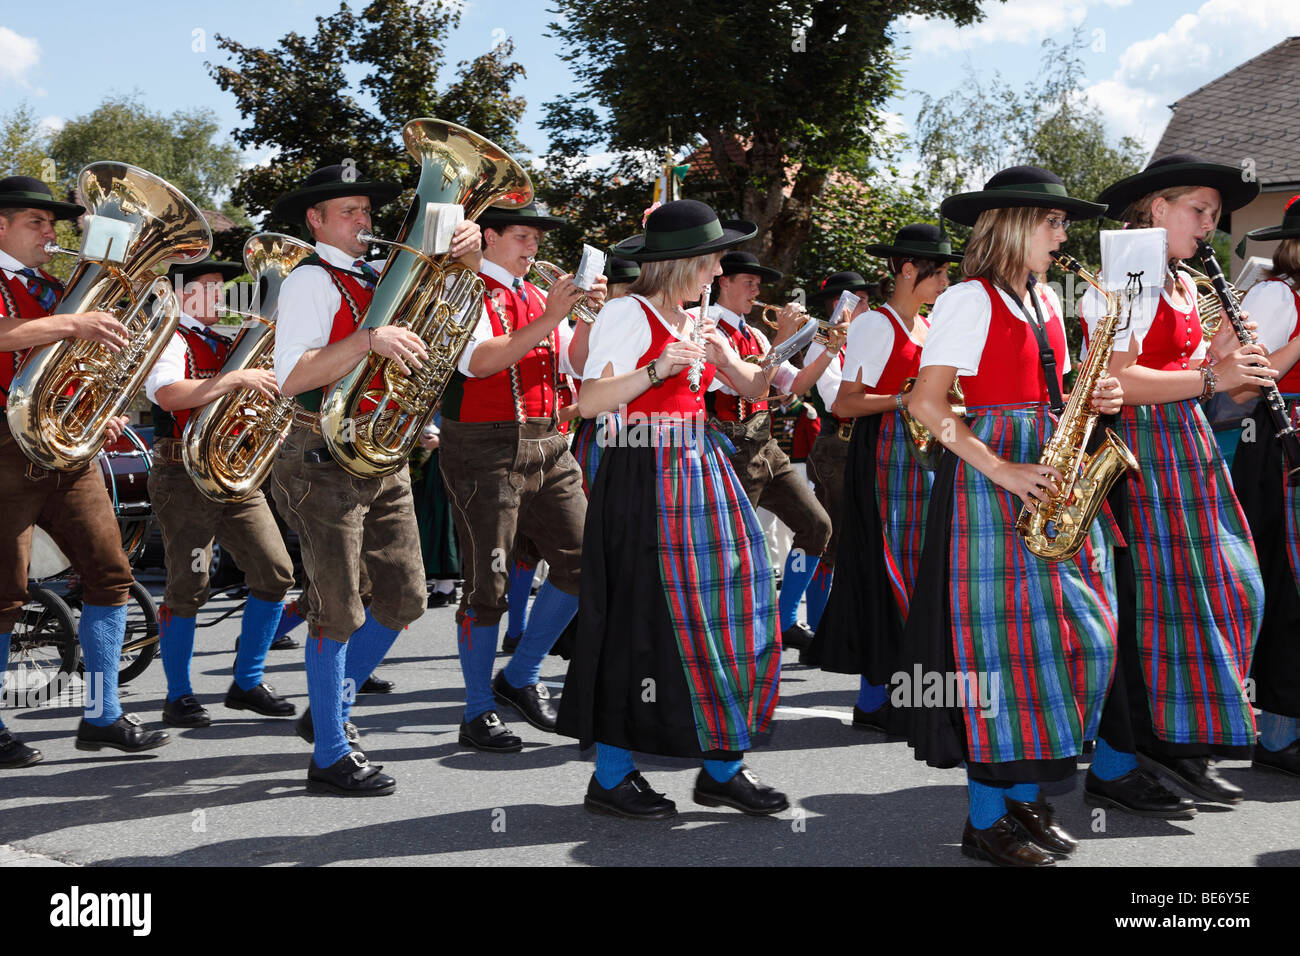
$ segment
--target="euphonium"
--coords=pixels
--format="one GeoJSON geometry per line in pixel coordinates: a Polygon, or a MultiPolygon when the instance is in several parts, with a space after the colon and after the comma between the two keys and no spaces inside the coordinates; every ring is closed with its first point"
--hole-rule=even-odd
{"type": "MultiPolygon", "coordinates": [[[[1136,294],[1109,292],[1071,256],[1053,252],[1052,257],[1064,269],[1075,273],[1100,293],[1106,302],[1106,314],[1092,330],[1089,350],[1056,428],[1040,456],[1040,464],[1055,467],[1065,478],[1059,490],[1035,508],[1026,505],[1017,518],[1016,529],[1032,553],[1045,560],[1056,562],[1071,558],[1079,551],[1114,482],[1127,470],[1137,470],[1138,464],[1129,448],[1108,428],[1100,450],[1089,456],[1085,450],[1099,414],[1090,408],[1097,381],[1108,372],[1113,343],[1123,310],[1127,321],[1126,298],[1130,308],[1136,294]]],[[[1130,278],[1130,289],[1139,280],[1130,278]]]]}
{"type": "MultiPolygon", "coordinates": [[[[548,294],[552,285],[566,274],[564,270],[551,262],[539,260],[534,260],[531,267],[540,279],[539,287],[548,294]]],[[[588,305],[585,296],[580,298],[572,310],[572,314],[586,324],[593,324],[597,316],[588,305]]]]}
{"type": "MultiPolygon", "coordinates": [[[[944,447],[928,429],[903,408],[900,413],[908,439],[907,449],[916,463],[922,468],[928,471],[935,471],[944,447]]],[[[966,412],[964,405],[964,396],[958,381],[955,380],[948,394],[953,416],[964,419],[966,412]]],[[[915,385],[916,378],[910,377],[905,380],[900,394],[908,394],[915,385]]]]}
{"type": "Polygon", "coordinates": [[[87,232],[113,235],[98,259],[83,255],[75,266],[55,314],[75,314],[93,311],[110,312],[127,327],[128,343],[116,353],[103,344],[70,337],[32,350],[14,377],[8,396],[7,419],[16,443],[33,462],[48,469],[73,470],[91,461],[103,445],[108,424],[127,409],[174,333],[180,318],[180,302],[167,279],[155,275],[154,269],[165,264],[195,262],[208,254],[212,240],[210,228],[199,210],[174,186],[146,171],[124,163],[98,162],[87,165],[78,176],[79,201],[90,211],[87,232]]]}
{"type": "MultiPolygon", "coordinates": [[[[252,388],[239,388],[205,405],[191,416],[183,435],[184,465],[202,494],[217,503],[240,502],[252,496],[260,487],[291,424],[293,399],[282,396],[270,400],[252,388]]],[[[281,284],[298,262],[315,251],[311,245],[283,234],[270,232],[253,235],[244,245],[243,260],[257,287],[251,313],[238,313],[251,320],[239,332],[221,372],[247,368],[273,369],[275,311],[281,284]]]]}
{"type": "Polygon", "coordinates": [[[409,121],[402,130],[408,152],[422,164],[413,202],[395,240],[384,240],[364,232],[360,238],[394,247],[377,282],[362,325],[370,329],[392,324],[410,329],[423,340],[429,355],[408,378],[392,359],[372,354],[329,389],[320,411],[321,434],[333,457],[344,469],[359,477],[376,478],[395,472],[404,464],[435,408],[481,314],[484,283],[473,270],[443,254],[425,253],[426,203],[455,203],[463,205],[466,219],[474,219],[494,203],[517,209],[532,200],[532,184],[526,172],[503,149],[468,129],[446,121],[423,118],[409,121]]]}

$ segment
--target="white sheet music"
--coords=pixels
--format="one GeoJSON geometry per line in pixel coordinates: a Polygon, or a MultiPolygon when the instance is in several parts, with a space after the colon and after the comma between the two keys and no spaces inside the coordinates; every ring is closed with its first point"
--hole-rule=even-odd
{"type": "Polygon", "coordinates": [[[1162,227],[1145,229],[1101,230],[1100,237],[1102,264],[1102,284],[1109,291],[1125,291],[1132,274],[1140,275],[1141,291],[1139,298],[1132,305],[1131,319],[1136,327],[1146,327],[1154,317],[1165,278],[1168,261],[1167,233],[1162,227]]]}

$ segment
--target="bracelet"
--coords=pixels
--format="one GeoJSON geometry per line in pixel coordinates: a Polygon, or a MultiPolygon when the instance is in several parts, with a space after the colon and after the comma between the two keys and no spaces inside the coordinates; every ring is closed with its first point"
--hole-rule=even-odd
{"type": "Polygon", "coordinates": [[[904,411],[905,407],[902,394],[897,394],[894,398],[895,403],[897,410],[904,411]]]}
{"type": "Polygon", "coordinates": [[[1217,378],[1209,365],[1202,365],[1200,369],[1204,382],[1204,386],[1200,398],[1201,401],[1208,401],[1215,394],[1217,386],[1217,378]]]}
{"type": "Polygon", "coordinates": [[[655,370],[655,361],[653,361],[646,366],[648,377],[652,387],[659,387],[664,384],[663,380],[658,376],[655,370]]]}
{"type": "Polygon", "coordinates": [[[373,328],[368,328],[368,351],[373,355],[373,328]]]}

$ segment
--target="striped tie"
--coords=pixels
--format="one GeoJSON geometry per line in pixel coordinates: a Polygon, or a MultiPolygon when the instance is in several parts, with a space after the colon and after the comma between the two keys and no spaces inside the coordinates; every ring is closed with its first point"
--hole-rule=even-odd
{"type": "Polygon", "coordinates": [[[26,278],[25,287],[46,313],[50,312],[58,300],[58,293],[55,287],[47,280],[33,269],[25,268],[18,271],[26,278]]]}
{"type": "Polygon", "coordinates": [[[513,289],[516,293],[527,306],[528,303],[528,298],[523,286],[522,278],[516,277],[513,280],[513,289]]]}
{"type": "Polygon", "coordinates": [[[368,263],[360,258],[353,263],[355,270],[365,276],[365,281],[368,287],[372,289],[376,283],[378,278],[378,273],[368,263]]]}

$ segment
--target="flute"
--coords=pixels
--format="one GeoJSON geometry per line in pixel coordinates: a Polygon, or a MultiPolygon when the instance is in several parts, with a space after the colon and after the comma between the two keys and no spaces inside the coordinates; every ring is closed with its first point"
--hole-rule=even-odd
{"type": "MultiPolygon", "coordinates": [[[[711,286],[705,286],[700,302],[699,314],[693,326],[691,341],[698,345],[704,346],[703,323],[708,309],[711,286]]],[[[688,383],[690,392],[699,392],[704,363],[704,357],[693,360],[688,372],[688,383]]]]}

